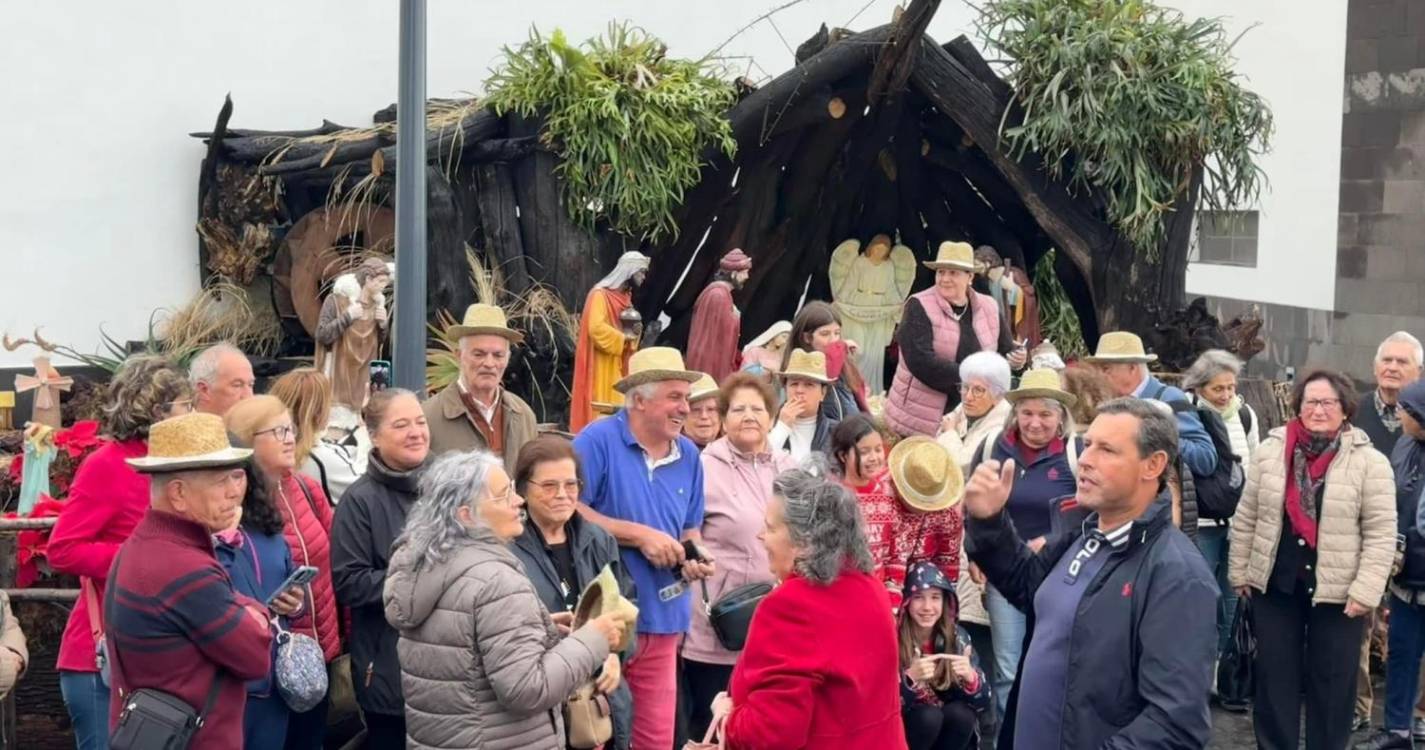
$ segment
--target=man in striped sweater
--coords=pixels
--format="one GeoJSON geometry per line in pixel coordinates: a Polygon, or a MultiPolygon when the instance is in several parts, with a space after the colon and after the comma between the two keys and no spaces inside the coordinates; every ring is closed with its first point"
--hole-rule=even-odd
{"type": "MultiPolygon", "coordinates": [[[[265,677],[269,670],[272,635],[265,605],[237,593],[214,553],[210,535],[233,524],[247,486],[242,466],[252,451],[230,448],[221,417],[197,412],[159,422],[150,429],[148,456],[127,461],[139,472],[151,474],[151,507],[119,551],[106,588],[105,618],[112,687],[120,697],[140,688],[159,690],[179,698],[201,711],[215,681],[221,681],[217,697],[189,747],[195,750],[237,750],[243,746],[242,725],[246,694],[244,681],[265,677]]],[[[117,725],[125,700],[111,701],[110,729],[117,725]]]]}

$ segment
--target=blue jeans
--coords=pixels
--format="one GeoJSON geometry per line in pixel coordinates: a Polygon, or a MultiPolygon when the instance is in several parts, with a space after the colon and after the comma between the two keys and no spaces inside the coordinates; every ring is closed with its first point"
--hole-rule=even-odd
{"type": "Polygon", "coordinates": [[[1216,620],[1219,638],[1218,651],[1219,656],[1226,651],[1231,637],[1232,620],[1235,612],[1237,597],[1228,581],[1229,526],[1214,526],[1212,527],[1199,527],[1197,531],[1196,544],[1203,555],[1216,580],[1220,592],[1216,620]]]}
{"type": "Polygon", "coordinates": [[[1010,692],[1016,677],[1026,631],[1026,617],[992,586],[986,586],[986,607],[991,623],[991,633],[995,659],[994,675],[991,681],[999,716],[1004,716],[1010,692]]]}
{"type": "Polygon", "coordinates": [[[74,731],[77,750],[107,750],[109,742],[109,710],[110,690],[101,681],[97,672],[60,671],[60,685],[62,697],[70,716],[74,731]]]}
{"type": "Polygon", "coordinates": [[[1418,696],[1418,684],[1422,658],[1425,654],[1425,606],[1409,604],[1392,594],[1389,599],[1390,615],[1386,672],[1385,727],[1389,730],[1407,730],[1411,728],[1414,707],[1418,696]]]}

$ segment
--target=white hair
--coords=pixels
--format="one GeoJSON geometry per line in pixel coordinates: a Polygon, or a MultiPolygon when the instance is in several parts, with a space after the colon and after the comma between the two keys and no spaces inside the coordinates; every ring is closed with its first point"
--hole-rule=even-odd
{"type": "Polygon", "coordinates": [[[1380,362],[1386,346],[1393,343],[1400,343],[1407,344],[1411,347],[1414,358],[1413,362],[1417,367],[1425,363],[1425,349],[1419,339],[1405,331],[1397,331],[1386,337],[1378,347],[1374,362],[1380,362]]]}
{"type": "Polygon", "coordinates": [[[653,381],[638,385],[630,389],[626,395],[626,401],[631,402],[634,397],[644,400],[650,400],[655,396],[658,388],[663,381],[653,381]]]}
{"type": "Polygon", "coordinates": [[[188,375],[190,383],[196,388],[197,384],[202,383],[212,385],[217,376],[221,359],[226,355],[233,354],[245,358],[246,356],[239,348],[225,342],[211,346],[197,354],[190,363],[188,375]]]}
{"type": "Polygon", "coordinates": [[[1218,349],[1211,349],[1202,353],[1183,376],[1182,384],[1185,390],[1195,390],[1205,385],[1214,378],[1225,373],[1231,373],[1234,377],[1240,375],[1244,363],[1231,352],[1218,349]]]}
{"type": "Polygon", "coordinates": [[[967,384],[972,379],[982,381],[996,399],[1003,397],[1010,387],[1011,376],[1009,364],[1005,358],[995,352],[981,351],[968,356],[959,366],[960,381],[967,384]]]}

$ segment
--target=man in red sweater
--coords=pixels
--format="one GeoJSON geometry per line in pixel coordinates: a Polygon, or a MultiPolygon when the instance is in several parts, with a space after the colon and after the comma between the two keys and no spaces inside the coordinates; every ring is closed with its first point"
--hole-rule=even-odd
{"type": "MultiPolygon", "coordinates": [[[[106,588],[105,617],[112,687],[120,697],[140,688],[156,689],[180,698],[201,712],[214,682],[221,681],[217,697],[189,746],[194,750],[239,750],[243,745],[242,723],[246,696],[245,681],[265,677],[270,669],[271,628],[265,606],[236,592],[214,553],[210,534],[230,526],[236,519],[246,487],[243,465],[252,451],[231,448],[221,418],[211,414],[195,413],[160,421],[150,429],[149,456],[127,460],[137,471],[151,475],[151,507],[119,551],[106,588]]],[[[125,700],[110,701],[110,727],[117,726],[125,700]]]]}

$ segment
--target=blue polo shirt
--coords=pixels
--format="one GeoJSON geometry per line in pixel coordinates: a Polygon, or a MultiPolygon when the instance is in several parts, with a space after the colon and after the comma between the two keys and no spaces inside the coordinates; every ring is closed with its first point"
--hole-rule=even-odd
{"type": "MultiPolygon", "coordinates": [[[[657,462],[651,470],[646,454],[629,429],[627,411],[621,410],[616,414],[588,425],[572,442],[579,456],[585,481],[583,502],[603,515],[648,526],[679,540],[685,530],[701,528],[704,512],[703,471],[696,445],[680,434],[675,450],[677,458],[657,462]]],[[[620,555],[636,586],[639,613],[637,627],[639,633],[674,634],[686,633],[692,616],[688,591],[669,601],[659,601],[658,591],[679,581],[678,570],[654,567],[637,548],[622,547],[620,555]]]]}

